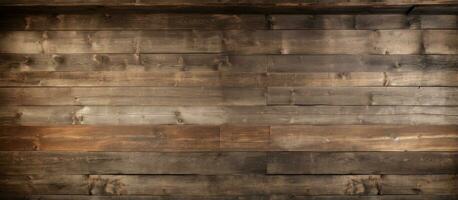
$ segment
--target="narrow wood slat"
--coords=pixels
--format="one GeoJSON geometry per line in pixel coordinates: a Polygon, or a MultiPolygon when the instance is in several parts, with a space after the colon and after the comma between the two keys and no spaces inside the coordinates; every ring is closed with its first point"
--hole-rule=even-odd
{"type": "Polygon", "coordinates": [[[330,152],[326,153],[320,152],[277,152],[268,154],[267,173],[270,174],[453,174],[458,172],[456,165],[458,158],[458,153],[454,152],[436,152],[365,152],[330,152]]]}
{"type": "Polygon", "coordinates": [[[423,53],[432,54],[456,54],[456,30],[427,30],[423,31],[415,30],[287,30],[274,31],[270,30],[260,30],[250,31],[246,30],[218,31],[195,31],[183,30],[175,31],[168,31],[43,31],[8,31],[0,33],[0,53],[129,53],[212,53],[245,54],[419,54],[423,53]]]}
{"type": "Polygon", "coordinates": [[[199,105],[203,106],[208,105],[266,105],[265,94],[265,90],[260,88],[220,88],[164,87],[102,87],[80,88],[0,88],[0,105],[157,105],[169,105],[182,106],[199,105]]]}
{"type": "Polygon", "coordinates": [[[458,123],[458,107],[437,106],[433,107],[411,106],[375,106],[371,107],[363,106],[308,106],[304,107],[298,106],[184,106],[180,107],[174,106],[51,106],[0,106],[0,124],[7,125],[44,125],[83,124],[130,125],[163,124],[191,124],[210,125],[233,124],[252,125],[261,124],[265,125],[274,124],[350,124],[376,124],[421,125],[450,125],[458,123]]]}
{"type": "Polygon", "coordinates": [[[0,152],[0,174],[7,175],[38,174],[61,174],[65,175],[78,174],[206,174],[210,175],[219,174],[264,174],[266,170],[266,154],[262,152],[231,152],[219,153],[215,152],[195,153],[191,152],[181,153],[163,153],[141,152],[67,152],[28,152],[0,152]]]}
{"type": "Polygon", "coordinates": [[[357,126],[333,125],[335,126],[271,126],[271,148],[287,151],[387,151],[458,151],[458,128],[454,125],[446,126],[357,126]]]}
{"type": "Polygon", "coordinates": [[[391,194],[425,194],[448,195],[456,195],[458,192],[458,177],[455,173],[454,175],[398,175],[400,176],[392,175],[387,175],[382,177],[381,192],[382,195],[391,194]]]}
{"type": "MultiPolygon", "coordinates": [[[[215,126],[180,126],[24,126],[0,126],[0,133],[1,151],[9,151],[39,150],[46,151],[154,151],[158,152],[189,151],[458,151],[458,132],[456,125],[442,126],[435,125],[431,126],[355,125],[301,126],[272,126],[270,132],[268,126],[224,126],[220,128],[215,126]]],[[[408,168],[399,168],[403,170],[408,168]]]]}
{"type": "Polygon", "coordinates": [[[171,13],[167,14],[137,13],[119,13],[113,12],[109,13],[84,14],[64,13],[55,15],[45,14],[4,14],[0,19],[0,23],[4,30],[151,30],[174,29],[204,29],[208,30],[233,29],[266,29],[265,17],[262,15],[236,15],[214,14],[175,14],[171,13]]]}
{"type": "MultiPolygon", "coordinates": [[[[345,195],[331,196],[327,195],[317,196],[306,196],[284,195],[262,195],[224,196],[157,196],[135,195],[129,195],[127,196],[116,196],[116,200],[188,200],[249,200],[247,199],[256,200],[422,200],[426,199],[431,200],[447,200],[456,199],[458,196],[454,195],[401,195],[367,196],[353,196],[345,195]]],[[[31,195],[27,196],[1,196],[7,200],[24,200],[24,198],[32,200],[109,200],[114,198],[112,196],[82,195],[31,195]]]]}
{"type": "Polygon", "coordinates": [[[78,174],[199,174],[207,175],[228,174],[284,174],[369,174],[453,174],[458,171],[455,164],[458,160],[458,153],[454,152],[268,152],[204,152],[200,153],[192,152],[173,153],[169,152],[164,153],[148,152],[58,152],[2,151],[0,159],[0,174],[6,175],[43,174],[61,174],[65,175],[78,174]]]}
{"type": "Polygon", "coordinates": [[[268,94],[267,103],[270,105],[426,105],[458,105],[458,88],[442,87],[422,87],[420,88],[414,87],[337,87],[270,87],[268,90],[268,94]]]}
{"type": "Polygon", "coordinates": [[[376,194],[378,190],[376,185],[380,178],[379,176],[274,176],[268,176],[248,175],[242,176],[238,175],[218,176],[116,176],[108,175],[94,176],[90,176],[91,183],[90,194],[101,195],[134,195],[138,194],[159,195],[165,195],[169,194],[180,195],[231,195],[280,194],[311,195],[334,194],[376,194]],[[322,187],[322,185],[329,185],[329,187],[322,187]]]}
{"type": "Polygon", "coordinates": [[[419,71],[458,71],[458,56],[454,55],[233,55],[211,54],[100,54],[88,54],[0,54],[0,71],[5,72],[36,71],[108,71],[167,72],[199,71],[248,72],[336,72],[396,72],[419,71]]]}
{"type": "Polygon", "coordinates": [[[2,195],[9,194],[17,194],[21,195],[32,194],[82,194],[89,195],[88,187],[89,183],[88,176],[86,175],[21,175],[16,176],[0,176],[0,191],[2,195]]]}
{"type": "Polygon", "coordinates": [[[297,73],[243,73],[221,72],[140,72],[106,71],[100,72],[6,72],[0,73],[0,86],[13,86],[17,87],[34,86],[52,86],[56,87],[67,86],[79,86],[83,87],[92,86],[123,86],[174,87],[178,86],[183,87],[283,87],[293,86],[298,87],[302,86],[313,87],[337,87],[356,86],[360,87],[383,86],[458,86],[458,71],[416,72],[323,72],[297,73]]]}

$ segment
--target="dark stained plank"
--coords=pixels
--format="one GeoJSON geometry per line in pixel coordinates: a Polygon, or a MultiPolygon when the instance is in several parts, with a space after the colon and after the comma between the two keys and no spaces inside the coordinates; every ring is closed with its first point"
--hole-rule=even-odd
{"type": "Polygon", "coordinates": [[[456,43],[456,30],[427,30],[423,31],[415,30],[283,30],[259,30],[251,31],[245,30],[219,31],[171,30],[169,31],[43,31],[8,31],[0,33],[0,53],[129,53],[213,53],[246,54],[420,54],[424,51],[428,54],[456,54],[456,45],[449,45],[456,43]]]}
{"type": "Polygon", "coordinates": [[[206,151],[217,150],[219,147],[219,127],[201,126],[169,126],[166,125],[162,126],[0,126],[1,142],[8,145],[1,145],[1,151],[41,150],[48,151],[206,151]]]}
{"type": "Polygon", "coordinates": [[[265,90],[260,88],[211,88],[189,87],[91,87],[77,88],[61,87],[53,88],[49,87],[43,88],[0,88],[0,105],[146,105],[183,106],[198,105],[202,106],[209,105],[266,105],[265,94],[265,90]]]}
{"type": "Polygon", "coordinates": [[[458,153],[454,152],[276,152],[268,154],[267,174],[272,174],[453,174],[458,172],[456,165],[458,161],[458,153]]]}
{"type": "Polygon", "coordinates": [[[31,194],[84,194],[88,195],[88,176],[84,175],[19,175],[17,176],[0,176],[0,191],[2,195],[9,194],[18,194],[22,195],[31,194]]]}
{"type": "Polygon", "coordinates": [[[267,101],[268,105],[426,105],[458,105],[458,88],[446,87],[359,87],[275,87],[269,87],[267,101]]]}
{"type": "Polygon", "coordinates": [[[159,195],[233,195],[281,194],[302,195],[346,194],[353,195],[363,195],[376,194],[379,192],[377,186],[380,177],[363,175],[357,176],[278,176],[244,175],[212,176],[124,176],[102,175],[98,176],[90,175],[90,193],[96,195],[134,195],[138,194],[159,195]],[[328,185],[328,187],[321,187],[324,185],[328,185]]]}
{"type": "Polygon", "coordinates": [[[416,106],[293,106],[50,106],[0,106],[0,124],[5,125],[48,125],[79,124],[98,125],[96,124],[115,125],[181,124],[217,125],[226,124],[254,125],[259,124],[265,125],[272,124],[314,124],[318,125],[333,124],[386,124],[409,125],[449,125],[458,123],[458,107],[436,106],[432,107],[416,106]]]}
{"type": "Polygon", "coordinates": [[[8,152],[4,151],[0,153],[0,174],[7,175],[38,174],[61,174],[65,175],[76,174],[206,174],[210,175],[215,174],[264,174],[266,170],[266,153],[260,152],[229,152],[221,153],[213,152],[197,153],[193,152],[179,153],[128,152],[29,152],[8,152]]]}
{"type": "Polygon", "coordinates": [[[426,55],[427,54],[458,54],[458,30],[428,30],[423,32],[423,41],[426,55]]]}
{"type": "MultiPolygon", "coordinates": [[[[33,195],[23,196],[17,195],[13,196],[9,195],[10,196],[4,196],[0,195],[1,198],[7,200],[114,200],[112,199],[121,200],[275,200],[266,195],[241,195],[237,196],[233,195],[229,196],[198,196],[168,195],[163,196],[139,195],[115,196],[108,196],[86,195],[33,195]]],[[[438,200],[437,198],[432,200],[438,200]]]]}
{"type": "Polygon", "coordinates": [[[424,56],[418,55],[272,55],[267,57],[269,60],[269,72],[393,72],[416,71],[434,71],[447,70],[454,71],[458,70],[458,56],[452,55],[428,55],[424,56]]]}
{"type": "Polygon", "coordinates": [[[255,72],[303,72],[393,72],[416,71],[458,71],[458,56],[454,55],[340,55],[239,55],[205,54],[87,54],[0,54],[0,71],[6,72],[35,71],[127,71],[148,72],[152,71],[163,72],[204,71],[255,72]]]}
{"type": "Polygon", "coordinates": [[[251,88],[262,87],[286,87],[290,86],[297,87],[339,87],[356,86],[360,87],[367,86],[413,86],[417,87],[422,86],[458,86],[458,71],[410,72],[320,72],[298,73],[256,73],[212,72],[208,71],[196,72],[139,72],[109,71],[87,72],[51,72],[41,71],[39,72],[6,72],[0,73],[0,86],[44,86],[48,87],[75,86],[85,87],[90,86],[119,86],[178,87],[247,87],[251,88]]]}
{"type": "Polygon", "coordinates": [[[458,178],[456,174],[452,175],[388,175],[382,176],[381,181],[381,194],[385,195],[390,194],[418,194],[416,195],[423,194],[448,195],[457,195],[458,191],[458,178]]]}
{"type": "Polygon", "coordinates": [[[330,126],[271,126],[271,148],[286,151],[458,151],[458,129],[456,125],[444,126],[364,126],[360,125],[354,126],[336,125],[330,126]]]}
{"type": "Polygon", "coordinates": [[[456,199],[458,196],[454,195],[386,195],[380,196],[382,195],[376,196],[293,196],[281,195],[272,196],[270,200],[447,200],[456,199]]]}
{"type": "Polygon", "coordinates": [[[207,29],[211,30],[232,29],[267,29],[264,15],[235,15],[213,14],[172,14],[130,13],[108,13],[96,13],[84,14],[64,13],[52,15],[48,14],[5,14],[1,16],[0,23],[4,30],[96,30],[151,30],[174,29],[207,29]]]}
{"type": "Polygon", "coordinates": [[[235,151],[246,150],[253,150],[257,151],[262,150],[269,150],[270,142],[270,126],[240,126],[228,125],[224,125],[220,127],[220,149],[224,151],[225,150],[235,151]]]}

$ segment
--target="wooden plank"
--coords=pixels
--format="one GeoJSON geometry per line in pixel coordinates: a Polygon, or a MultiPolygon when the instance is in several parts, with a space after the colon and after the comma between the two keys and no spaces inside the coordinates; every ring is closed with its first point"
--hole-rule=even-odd
{"type": "Polygon", "coordinates": [[[229,152],[221,153],[213,152],[197,153],[193,152],[179,153],[128,152],[54,152],[17,152],[0,152],[0,174],[7,175],[40,174],[42,175],[51,174],[55,175],[60,174],[66,175],[77,174],[204,174],[208,175],[219,174],[263,174],[266,170],[266,154],[262,152],[229,152]]]}
{"type": "Polygon", "coordinates": [[[22,195],[33,194],[84,194],[88,195],[88,176],[84,175],[22,175],[18,176],[0,176],[0,191],[2,195],[9,194],[18,194],[22,195]]]}
{"type": "Polygon", "coordinates": [[[209,105],[266,105],[265,94],[264,89],[258,88],[209,88],[187,87],[101,87],[79,88],[45,87],[47,88],[0,88],[0,105],[152,105],[157,106],[161,105],[168,106],[183,106],[198,105],[202,106],[209,105]]]}
{"type": "Polygon", "coordinates": [[[444,87],[360,87],[354,88],[356,87],[269,87],[267,101],[268,105],[426,105],[458,105],[458,88],[444,87]]]}
{"type": "Polygon", "coordinates": [[[455,125],[447,126],[356,126],[335,125],[331,126],[271,126],[271,148],[287,151],[458,151],[458,130],[455,125]]]}
{"type": "Polygon", "coordinates": [[[458,153],[454,152],[363,152],[277,152],[268,154],[267,174],[272,174],[453,174],[457,173],[456,163],[458,160],[458,153]]]}
{"type": "Polygon", "coordinates": [[[206,151],[217,150],[219,147],[219,128],[207,126],[0,126],[1,151],[8,151],[37,150],[52,151],[206,151]]]}
{"type": "Polygon", "coordinates": [[[425,51],[425,53],[430,54],[458,54],[458,30],[429,30],[423,32],[423,39],[425,51]]]}
{"type": "Polygon", "coordinates": [[[252,150],[256,151],[263,150],[269,150],[270,136],[270,126],[240,126],[228,125],[224,125],[220,127],[220,149],[223,150],[237,151],[244,150],[252,150]]]}
{"type": "Polygon", "coordinates": [[[457,19],[456,15],[416,15],[394,14],[362,14],[350,15],[346,14],[334,15],[278,15],[273,14],[271,17],[272,29],[326,29],[349,30],[378,30],[409,29],[457,29],[457,19]]]}
{"type": "Polygon", "coordinates": [[[267,67],[269,72],[396,72],[419,71],[458,71],[458,56],[454,55],[340,55],[243,55],[199,54],[88,54],[0,54],[0,71],[6,72],[35,71],[129,71],[164,72],[203,71],[254,72],[267,72],[267,67]]]}
{"type": "Polygon", "coordinates": [[[424,194],[447,195],[457,195],[458,191],[458,178],[456,174],[454,175],[390,175],[382,176],[381,181],[381,194],[385,195],[390,194],[424,194]]]}
{"type": "Polygon", "coordinates": [[[298,196],[278,195],[274,195],[276,196],[272,196],[270,200],[424,200],[428,199],[429,200],[449,200],[454,199],[458,196],[454,195],[388,195],[366,196],[328,196],[330,195],[324,196],[298,196]]]}
{"type": "Polygon", "coordinates": [[[256,31],[237,31],[225,31],[223,36],[224,50],[229,53],[246,54],[420,54],[422,50],[421,44],[422,36],[421,38],[422,31],[406,30],[382,30],[378,31],[360,30],[289,30],[267,31],[258,30],[256,31]]]}
{"type": "Polygon", "coordinates": [[[262,124],[317,124],[386,124],[409,125],[450,125],[458,123],[458,107],[436,106],[432,107],[418,106],[307,106],[191,106],[170,106],[51,106],[0,106],[0,124],[7,125],[45,125],[84,124],[95,125],[99,124],[112,125],[182,124],[216,125],[227,124],[253,125],[262,124]]]}
{"type": "MultiPolygon", "coordinates": [[[[26,71],[113,71],[162,72],[205,71],[255,72],[266,72],[267,61],[267,57],[262,55],[244,56],[233,56],[217,54],[0,54],[0,71],[9,71],[13,72],[26,71]]],[[[440,62],[444,65],[448,62],[440,62]]]]}
{"type": "Polygon", "coordinates": [[[146,30],[181,29],[206,29],[210,30],[233,29],[266,29],[265,17],[262,15],[236,15],[214,14],[176,14],[172,13],[166,14],[142,13],[126,13],[110,12],[108,13],[90,13],[86,14],[62,13],[56,15],[44,14],[3,14],[0,23],[4,30],[72,30],[146,30]]]}
{"type": "Polygon", "coordinates": [[[354,176],[350,175],[346,176],[273,176],[251,175],[205,176],[123,176],[104,175],[96,176],[91,175],[90,193],[96,195],[134,195],[138,194],[159,195],[236,195],[279,194],[302,195],[340,194],[361,195],[378,194],[377,184],[380,178],[379,176],[370,176],[364,175],[354,176]],[[330,187],[322,187],[322,185],[327,185],[330,187]]]}
{"type": "Polygon", "coordinates": [[[299,73],[252,73],[214,72],[135,72],[113,71],[83,72],[51,72],[41,71],[39,72],[6,72],[0,73],[0,86],[13,86],[17,87],[22,86],[38,86],[55,87],[70,86],[75,87],[102,86],[123,87],[127,86],[148,87],[244,87],[250,88],[265,87],[343,87],[356,86],[360,87],[387,86],[458,86],[458,71],[414,72],[321,72],[299,73]]]}
{"type": "Polygon", "coordinates": [[[223,52],[231,54],[418,54],[423,53],[422,40],[422,33],[425,33],[425,43],[426,53],[433,54],[455,54],[456,49],[443,51],[436,45],[443,45],[444,39],[431,39],[440,36],[446,36],[447,40],[453,41],[457,31],[445,31],[441,30],[431,31],[403,30],[380,30],[376,31],[364,30],[280,30],[274,31],[270,30],[242,31],[191,31],[187,30],[175,31],[48,31],[43,32],[25,31],[11,31],[3,32],[0,36],[0,53],[218,53],[223,52]],[[23,45],[28,47],[23,49],[23,45]]]}

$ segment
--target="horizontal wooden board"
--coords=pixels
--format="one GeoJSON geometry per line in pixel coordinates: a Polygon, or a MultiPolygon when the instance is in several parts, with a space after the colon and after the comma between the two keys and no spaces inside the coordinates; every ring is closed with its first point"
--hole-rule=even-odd
{"type": "Polygon", "coordinates": [[[271,23],[271,28],[276,29],[335,29],[350,30],[357,29],[361,30],[370,29],[450,29],[457,28],[456,24],[457,20],[456,15],[414,15],[392,14],[367,15],[363,14],[353,15],[280,15],[277,14],[268,16],[267,21],[264,15],[245,15],[205,14],[180,14],[122,13],[113,12],[111,13],[85,14],[63,13],[55,15],[43,14],[5,14],[1,16],[0,23],[4,30],[141,30],[182,29],[203,29],[207,30],[236,29],[264,29],[268,28],[268,23],[271,23]]]}
{"type": "Polygon", "coordinates": [[[0,106],[0,125],[37,125],[82,124],[131,125],[164,124],[193,124],[208,125],[237,124],[252,125],[261,124],[265,125],[274,124],[350,124],[376,124],[421,125],[450,125],[458,123],[458,107],[435,106],[433,107],[411,106],[298,106],[50,106],[0,106]]]}
{"type": "Polygon", "coordinates": [[[458,177],[455,173],[455,175],[397,175],[399,176],[391,175],[387,175],[382,177],[381,194],[425,194],[448,195],[456,195],[458,192],[458,177]]]}
{"type": "Polygon", "coordinates": [[[377,184],[380,178],[379,176],[369,176],[365,175],[355,176],[268,176],[248,175],[242,176],[238,175],[220,176],[118,176],[106,175],[96,176],[90,175],[91,182],[90,193],[96,195],[134,195],[138,194],[159,195],[234,195],[275,194],[308,195],[337,194],[350,194],[354,195],[371,194],[378,194],[377,184]],[[323,183],[330,187],[322,187],[323,183]]]}
{"type": "Polygon", "coordinates": [[[454,29],[458,28],[456,15],[413,15],[393,14],[363,15],[361,14],[355,15],[299,15],[271,15],[271,21],[273,29],[340,29],[345,30],[360,29],[358,30],[373,29],[377,30],[384,29],[454,29]]]}
{"type": "Polygon", "coordinates": [[[2,195],[11,194],[17,194],[21,195],[32,194],[83,194],[89,195],[88,188],[89,183],[87,175],[19,175],[17,176],[0,176],[0,191],[2,195]]]}
{"type": "Polygon", "coordinates": [[[26,151],[22,152],[16,151],[1,151],[0,156],[0,174],[7,175],[40,174],[61,174],[65,175],[78,174],[200,174],[208,175],[227,174],[313,174],[438,174],[452,174],[457,173],[456,164],[458,160],[458,153],[454,152],[267,152],[184,152],[180,153],[164,152],[160,153],[152,152],[56,152],[26,151]]]}
{"type": "Polygon", "coordinates": [[[265,90],[260,88],[226,88],[172,87],[101,87],[79,88],[47,88],[0,88],[0,104],[3,105],[157,105],[171,105],[180,106],[199,105],[203,106],[208,105],[266,105],[265,90]]]}
{"type": "Polygon", "coordinates": [[[355,86],[359,87],[370,86],[458,86],[458,71],[416,72],[320,72],[298,73],[243,73],[221,72],[134,72],[112,71],[88,72],[49,72],[6,72],[0,73],[0,86],[6,87],[15,86],[15,87],[36,86],[56,87],[69,86],[78,86],[82,87],[93,86],[132,86],[165,87],[261,87],[285,87],[292,86],[299,87],[303,86],[312,87],[338,87],[355,86]]]}
{"type": "Polygon", "coordinates": [[[7,175],[36,174],[61,174],[65,175],[78,174],[210,174],[264,174],[266,170],[266,154],[262,152],[231,152],[219,153],[215,152],[195,153],[191,152],[179,153],[128,152],[54,152],[8,152],[4,151],[0,153],[0,174],[7,175]]]}
{"type": "Polygon", "coordinates": [[[458,105],[458,88],[448,87],[362,87],[354,88],[356,87],[270,87],[268,90],[268,94],[267,103],[270,105],[422,105],[426,106],[435,105],[458,105]]]}
{"type": "Polygon", "coordinates": [[[417,71],[458,71],[458,55],[452,55],[237,55],[209,54],[0,54],[0,71],[5,72],[36,71],[118,71],[155,72],[209,71],[238,72],[326,72],[394,72],[417,71]]]}
{"type": "Polygon", "coordinates": [[[118,13],[113,13],[81,14],[75,13],[62,13],[54,15],[46,14],[36,15],[38,14],[5,14],[1,16],[0,23],[4,30],[150,30],[173,29],[208,29],[212,30],[229,29],[267,29],[265,18],[263,15],[235,15],[213,14],[172,14],[130,13],[118,13]]]}
{"type": "Polygon", "coordinates": [[[454,152],[435,153],[431,152],[338,152],[340,153],[332,152],[327,153],[317,152],[277,152],[268,154],[267,173],[270,174],[453,174],[458,172],[456,165],[458,158],[458,153],[454,152]]]}
{"type": "Polygon", "coordinates": [[[305,126],[272,126],[269,132],[269,126],[232,126],[226,125],[221,127],[213,126],[197,126],[191,125],[163,126],[86,126],[0,126],[0,151],[30,151],[34,150],[51,151],[155,151],[159,152],[178,151],[458,151],[458,133],[456,125],[442,126],[405,126],[351,125],[305,126]]]}
{"type": "Polygon", "coordinates": [[[334,125],[336,126],[272,126],[270,134],[271,136],[271,148],[287,151],[359,151],[363,149],[366,151],[458,151],[458,130],[456,125],[446,126],[346,126],[334,125]]]}
{"type": "MultiPolygon", "coordinates": [[[[331,196],[327,195],[313,196],[282,195],[253,195],[233,196],[235,195],[227,196],[170,196],[172,195],[163,196],[130,195],[126,196],[116,196],[116,200],[426,200],[424,199],[433,200],[447,200],[456,199],[458,196],[454,195],[387,195],[359,196],[343,195],[331,196]]],[[[7,196],[0,196],[6,200],[25,200],[23,199],[32,200],[110,200],[114,198],[113,196],[82,195],[29,195],[25,196],[15,195],[9,195],[7,196]]]]}
{"type": "Polygon", "coordinates": [[[456,54],[456,30],[375,30],[259,30],[250,31],[246,30],[213,31],[167,30],[169,31],[5,31],[0,33],[0,53],[104,53],[214,53],[243,54],[420,54],[424,53],[431,54],[456,54]]]}

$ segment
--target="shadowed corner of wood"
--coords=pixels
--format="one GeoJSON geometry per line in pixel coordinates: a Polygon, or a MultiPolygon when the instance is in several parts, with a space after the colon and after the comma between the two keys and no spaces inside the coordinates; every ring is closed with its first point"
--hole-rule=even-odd
{"type": "Polygon", "coordinates": [[[367,178],[355,179],[353,178],[348,181],[345,187],[345,194],[356,195],[377,195],[381,194],[381,190],[380,186],[381,176],[370,176],[367,178]]]}
{"type": "Polygon", "coordinates": [[[104,178],[100,176],[92,176],[92,174],[89,178],[89,194],[92,195],[116,195],[127,194],[127,190],[124,188],[125,184],[121,182],[122,181],[118,179],[114,179],[104,178]]]}

